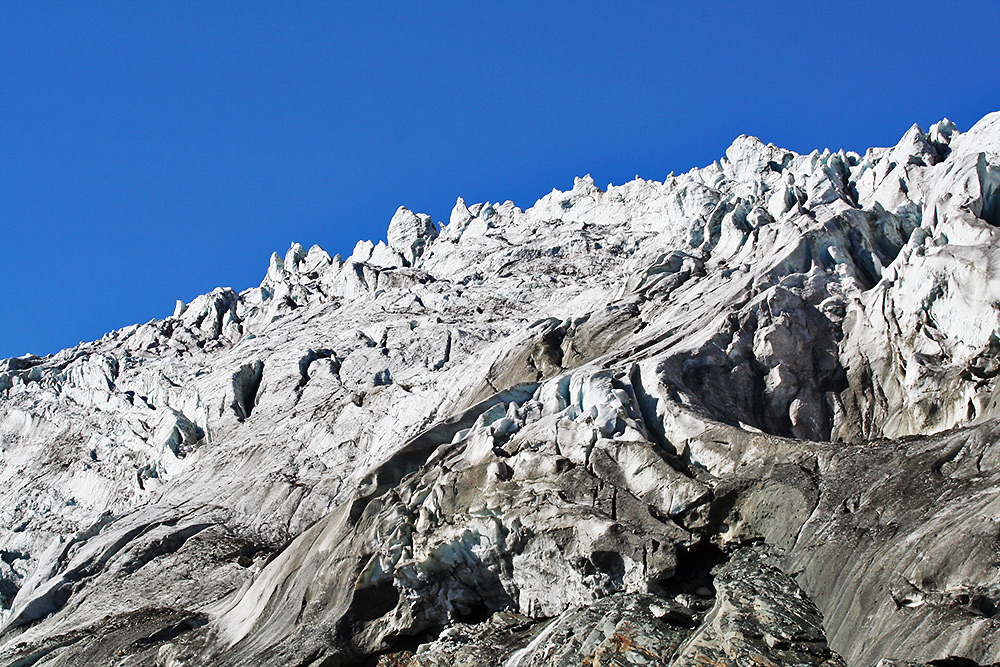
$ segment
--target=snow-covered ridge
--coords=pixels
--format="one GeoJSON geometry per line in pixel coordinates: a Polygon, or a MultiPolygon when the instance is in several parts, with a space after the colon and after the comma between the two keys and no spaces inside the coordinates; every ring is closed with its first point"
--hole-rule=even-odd
{"type": "MultiPolygon", "coordinates": [[[[839,514],[815,514],[834,500],[860,508],[841,451],[861,460],[876,439],[928,435],[892,465],[919,480],[924,459],[935,458],[936,492],[987,494],[992,487],[989,438],[955,449],[956,426],[986,434],[994,427],[1000,348],[1000,290],[995,269],[1000,219],[1000,117],[997,112],[962,134],[946,119],[924,132],[914,125],[894,147],[800,155],[743,135],[714,164],[657,182],[640,179],[601,190],[588,175],[523,211],[511,203],[457,203],[446,225],[400,206],[382,243],[360,242],[346,259],[294,243],[284,257],[273,254],[262,284],[241,293],[222,287],[177,308],[171,317],[123,329],[50,357],[20,357],[0,363],[0,556],[1,658],[101,661],[100,645],[78,638],[105,616],[150,628],[134,664],[305,664],[375,655],[414,635],[452,656],[452,635],[420,634],[506,607],[528,622],[569,613],[576,606],[651,624],[664,598],[695,596],[667,615],[698,626],[676,650],[699,656],[744,625],[738,575],[720,574],[712,593],[707,569],[688,572],[690,555],[714,553],[784,591],[758,603],[789,619],[828,617],[818,636],[855,663],[949,646],[973,647],[993,626],[933,607],[963,629],[941,640],[930,637],[942,624],[912,625],[893,610],[926,608],[874,597],[863,610],[848,605],[813,556],[848,533],[839,514]],[[760,541],[775,550],[767,564],[738,550],[760,541]],[[616,595],[634,596],[613,609],[600,602],[616,595]]],[[[942,520],[926,491],[911,492],[924,515],[898,518],[893,539],[855,548],[868,559],[844,565],[845,579],[885,576],[899,600],[917,598],[897,586],[903,561],[892,545],[917,543],[937,554],[926,527],[942,520]]],[[[920,585],[922,600],[960,589],[971,600],[996,586],[987,571],[944,564],[920,585]]],[[[984,516],[941,505],[975,546],[984,516]]],[[[515,662],[540,654],[550,632],[533,625],[515,662]]],[[[973,658],[1000,659],[986,643],[973,658]]]]}

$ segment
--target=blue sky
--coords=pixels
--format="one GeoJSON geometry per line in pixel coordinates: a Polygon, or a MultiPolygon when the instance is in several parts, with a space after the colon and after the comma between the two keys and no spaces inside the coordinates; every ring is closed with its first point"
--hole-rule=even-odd
{"type": "Polygon", "coordinates": [[[710,163],[742,132],[799,151],[893,145],[914,121],[925,127],[946,115],[964,129],[1000,105],[1000,12],[995,2],[761,3],[735,2],[436,2],[295,3],[171,2],[38,3],[9,1],[0,4],[0,279],[0,357],[51,353],[120,327],[170,315],[175,298],[187,300],[221,285],[240,290],[260,283],[271,251],[284,252],[293,240],[347,255],[358,238],[382,239],[390,216],[400,204],[445,221],[457,196],[473,201],[510,199],[525,208],[554,187],[569,189],[575,176],[592,173],[599,186],[640,176],[652,179],[710,163]]]}

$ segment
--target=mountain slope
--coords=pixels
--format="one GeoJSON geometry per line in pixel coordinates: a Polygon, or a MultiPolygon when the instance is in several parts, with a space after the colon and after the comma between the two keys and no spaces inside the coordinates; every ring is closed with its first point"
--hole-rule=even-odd
{"type": "Polygon", "coordinates": [[[360,243],[346,260],[296,245],[271,261],[262,285],[240,294],[221,288],[179,307],[171,318],[126,328],[54,356],[7,359],[0,377],[0,478],[9,490],[0,500],[0,665],[89,665],[594,664],[874,664],[881,659],[998,661],[997,496],[996,437],[1000,285],[993,270],[1000,219],[1000,114],[990,114],[964,135],[946,120],[923,132],[914,125],[892,149],[799,155],[742,135],[715,164],[658,182],[639,180],[601,190],[587,176],[522,211],[511,203],[466,205],[460,198],[446,226],[401,207],[388,226],[388,243],[360,243]]]}

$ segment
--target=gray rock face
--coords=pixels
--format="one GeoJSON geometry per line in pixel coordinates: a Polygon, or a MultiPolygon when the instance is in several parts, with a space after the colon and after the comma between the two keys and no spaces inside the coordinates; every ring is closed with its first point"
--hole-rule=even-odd
{"type": "Polygon", "coordinates": [[[659,182],[638,180],[600,190],[588,176],[522,210],[510,203],[457,204],[446,226],[401,207],[390,223],[386,243],[360,242],[347,260],[294,244],[284,257],[274,254],[261,286],[239,294],[223,288],[176,307],[172,317],[124,329],[49,357],[25,356],[0,365],[0,665],[314,666],[359,665],[837,665],[984,664],[1000,661],[998,551],[1000,312],[1000,237],[1000,114],[990,114],[965,134],[945,120],[925,133],[914,125],[892,149],[801,155],[741,135],[716,164],[659,182]]]}

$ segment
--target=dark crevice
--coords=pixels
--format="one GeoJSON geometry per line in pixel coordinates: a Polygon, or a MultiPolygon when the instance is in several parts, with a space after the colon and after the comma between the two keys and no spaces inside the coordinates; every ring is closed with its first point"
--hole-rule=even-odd
{"type": "MultiPolygon", "coordinates": [[[[309,373],[309,367],[315,360],[332,358],[336,359],[333,351],[328,349],[323,349],[315,350],[309,349],[305,355],[298,362],[300,378],[296,386],[296,391],[300,391],[308,382],[310,378],[309,373]]],[[[336,367],[339,373],[339,360],[336,367]]]]}
{"type": "Polygon", "coordinates": [[[362,667],[377,667],[383,657],[398,653],[409,654],[415,653],[420,645],[428,643],[438,638],[445,626],[437,625],[411,635],[399,635],[387,637],[382,642],[387,647],[372,654],[358,663],[362,667]]]}
{"type": "Polygon", "coordinates": [[[254,565],[254,557],[261,551],[267,551],[252,542],[244,542],[237,551],[233,552],[226,557],[227,560],[231,559],[235,559],[240,566],[246,568],[254,565]]]}
{"type": "Polygon", "coordinates": [[[710,597],[715,595],[714,578],[711,572],[714,567],[728,562],[728,557],[718,546],[703,538],[690,546],[678,546],[676,553],[676,566],[672,574],[650,584],[650,592],[668,597],[680,594],[693,595],[699,597],[710,597]]]}
{"type": "Polygon", "coordinates": [[[658,445],[662,453],[667,454],[663,458],[673,468],[688,477],[693,478],[691,471],[676,455],[676,449],[665,437],[662,424],[655,413],[655,399],[646,392],[642,384],[641,373],[638,365],[633,365],[629,373],[629,380],[632,394],[644,427],[650,439],[658,445]]]}
{"type": "Polygon", "coordinates": [[[975,595],[970,602],[971,607],[987,618],[991,618],[997,615],[1000,610],[995,599],[982,595],[975,595]]]}
{"type": "Polygon", "coordinates": [[[432,367],[431,370],[439,370],[450,361],[452,346],[452,332],[449,330],[446,337],[445,349],[442,358],[437,361],[432,367]]]}
{"type": "Polygon", "coordinates": [[[399,602],[399,591],[392,583],[390,578],[355,590],[352,604],[344,619],[345,624],[353,630],[358,630],[367,622],[381,617],[393,610],[399,602]]]}
{"type": "Polygon", "coordinates": [[[232,377],[232,381],[234,396],[234,400],[231,406],[237,416],[238,420],[242,422],[250,416],[257,403],[257,395],[261,384],[264,364],[259,360],[251,364],[244,364],[232,377]]]}
{"type": "Polygon", "coordinates": [[[610,579],[615,589],[621,589],[623,586],[623,580],[625,572],[625,566],[623,557],[617,552],[599,550],[592,553],[589,559],[586,559],[583,565],[582,570],[585,576],[592,576],[597,574],[601,574],[610,579]]]}
{"type": "Polygon", "coordinates": [[[193,613],[188,616],[151,634],[147,637],[137,640],[136,644],[140,646],[162,643],[170,641],[182,634],[191,630],[199,628],[208,623],[208,617],[202,613],[193,613]]]}
{"type": "Polygon", "coordinates": [[[463,623],[472,624],[476,624],[483,623],[491,617],[494,611],[485,601],[481,600],[479,602],[471,606],[464,612],[456,614],[456,620],[463,623]]]}
{"type": "Polygon", "coordinates": [[[9,565],[12,564],[16,560],[28,559],[29,557],[27,553],[13,549],[0,549],[0,560],[9,565]]]}

